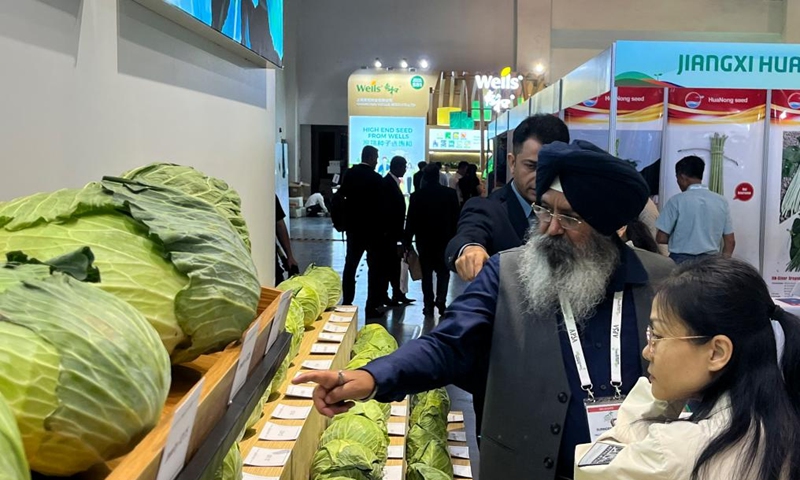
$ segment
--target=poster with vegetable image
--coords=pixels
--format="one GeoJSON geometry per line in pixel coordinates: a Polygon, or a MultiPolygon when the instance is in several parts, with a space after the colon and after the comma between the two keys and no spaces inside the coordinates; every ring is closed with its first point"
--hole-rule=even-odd
{"type": "Polygon", "coordinates": [[[800,91],[775,90],[772,94],[771,125],[769,140],[769,148],[766,203],[764,212],[766,223],[765,227],[764,262],[763,274],[773,296],[800,296],[800,215],[800,91]]]}
{"type": "MultiPolygon", "coordinates": [[[[618,89],[617,144],[609,152],[634,164],[648,182],[652,195],[658,195],[663,118],[663,110],[664,90],[659,88],[637,88],[626,87],[618,89]]],[[[565,110],[565,121],[570,129],[571,138],[589,141],[602,148],[608,150],[608,140],[610,101],[610,94],[606,93],[565,110]]]]}
{"type": "Polygon", "coordinates": [[[760,236],[761,206],[766,100],[766,90],[698,89],[675,89],[669,90],[669,115],[666,133],[666,156],[663,172],[667,177],[664,182],[663,203],[681,193],[674,176],[676,162],[687,156],[696,155],[705,161],[703,184],[728,199],[736,240],[735,257],[742,259],[758,267],[760,260],[760,236]]]}

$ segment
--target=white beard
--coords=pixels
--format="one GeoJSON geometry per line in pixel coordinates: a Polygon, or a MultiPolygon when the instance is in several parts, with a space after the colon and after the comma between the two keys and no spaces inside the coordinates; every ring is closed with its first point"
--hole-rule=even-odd
{"type": "Polygon", "coordinates": [[[532,227],[521,256],[520,279],[527,302],[527,310],[539,316],[548,316],[556,314],[559,308],[559,298],[570,304],[577,323],[581,325],[586,320],[595,314],[596,308],[605,298],[609,280],[619,263],[619,249],[612,239],[593,232],[587,243],[581,246],[575,246],[565,236],[553,237],[540,233],[537,227],[532,227]]]}

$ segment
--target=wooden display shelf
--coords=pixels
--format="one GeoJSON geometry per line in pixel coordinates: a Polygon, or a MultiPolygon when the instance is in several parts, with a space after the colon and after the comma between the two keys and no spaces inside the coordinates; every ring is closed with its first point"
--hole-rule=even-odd
{"type": "Polygon", "coordinates": [[[301,367],[306,360],[331,360],[331,370],[344,369],[349,361],[357,330],[357,313],[326,312],[306,331],[298,355],[290,365],[285,382],[279,389],[280,395],[266,404],[263,416],[253,428],[254,433],[240,442],[242,458],[246,458],[254,447],[291,450],[291,454],[284,467],[253,467],[245,465],[244,472],[255,475],[278,478],[282,480],[295,480],[308,478],[312,460],[318,449],[320,437],[331,421],[317,412],[313,407],[313,400],[289,397],[285,395],[286,389],[299,371],[311,371],[301,367]],[[312,354],[311,350],[332,314],[351,318],[350,323],[331,323],[335,325],[348,327],[335,355],[312,354]],[[259,435],[267,422],[289,426],[302,426],[299,438],[295,441],[280,442],[259,440],[259,435]],[[290,406],[312,407],[311,412],[306,420],[284,420],[271,417],[279,404],[290,406]]]}
{"type": "MultiPolygon", "coordinates": [[[[202,356],[189,363],[173,366],[171,388],[159,424],[127,455],[94,467],[86,472],[73,476],[73,480],[156,480],[162,454],[171,425],[173,414],[176,408],[199,381],[204,379],[199,405],[187,455],[187,462],[195,454],[214,427],[225,414],[227,410],[237,365],[241,351],[241,343],[237,342],[221,352],[202,356]]],[[[259,329],[254,352],[265,352],[271,325],[277,311],[281,291],[270,288],[262,287],[256,318],[251,326],[257,324],[259,329]]],[[[252,372],[264,359],[264,355],[254,354],[248,372],[252,372]]]]}
{"type": "MultiPolygon", "coordinates": [[[[454,423],[448,423],[448,432],[466,432],[466,427],[464,422],[456,422],[454,423]]],[[[470,459],[465,459],[451,457],[452,462],[454,466],[461,466],[470,467],[470,459]]],[[[467,442],[460,442],[448,439],[448,446],[457,446],[466,447],[468,446],[467,442]]],[[[464,478],[471,478],[469,477],[462,477],[456,476],[455,479],[464,478]]],[[[453,413],[462,413],[463,416],[463,412],[450,412],[453,413]]]]}

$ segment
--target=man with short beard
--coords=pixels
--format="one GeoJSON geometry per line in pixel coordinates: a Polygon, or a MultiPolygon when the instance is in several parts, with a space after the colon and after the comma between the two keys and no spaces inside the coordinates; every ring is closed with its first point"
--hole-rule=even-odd
{"type": "Polygon", "coordinates": [[[481,436],[480,479],[572,479],[575,445],[588,442],[610,428],[620,401],[646,370],[640,355],[644,346],[652,299],[650,284],[666,276],[675,264],[665,257],[625,246],[615,232],[640,214],[648,198],[647,184],[632,166],[585,142],[577,141],[571,145],[558,142],[543,147],[538,158],[535,213],[540,221],[526,245],[492,256],[476,279],[450,307],[436,330],[357,371],[308,373],[293,382],[318,382],[314,397],[316,407],[326,416],[342,412],[351,406],[347,399],[394,401],[412,393],[452,384],[469,389],[488,358],[488,378],[481,436]]]}

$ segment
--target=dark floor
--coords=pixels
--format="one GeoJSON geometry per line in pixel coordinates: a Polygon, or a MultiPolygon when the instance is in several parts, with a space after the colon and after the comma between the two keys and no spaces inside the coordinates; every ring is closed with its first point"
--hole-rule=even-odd
{"type": "MultiPolygon", "coordinates": [[[[330,266],[341,273],[344,266],[346,249],[342,234],[334,230],[329,218],[291,218],[290,223],[290,233],[293,251],[302,272],[311,263],[323,266],[330,266]]],[[[426,318],[422,313],[422,295],[420,282],[410,282],[407,296],[418,301],[409,307],[391,309],[383,319],[370,319],[370,323],[381,323],[397,340],[400,345],[430,331],[438,322],[438,315],[426,318]]],[[[449,390],[452,403],[452,410],[464,411],[474,479],[478,480],[479,462],[475,431],[475,422],[471,395],[461,390],[451,386],[449,390]]],[[[366,274],[367,270],[365,258],[361,260],[357,275],[356,295],[354,303],[360,307],[359,327],[364,324],[363,310],[367,295],[366,274]]],[[[448,303],[463,291],[466,284],[455,275],[451,275],[448,303]]]]}

